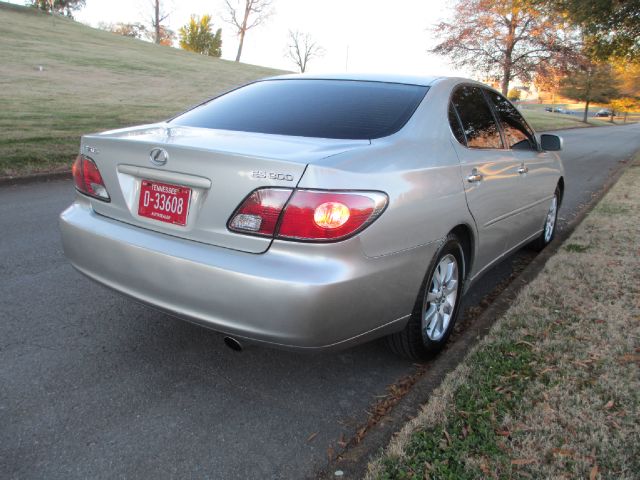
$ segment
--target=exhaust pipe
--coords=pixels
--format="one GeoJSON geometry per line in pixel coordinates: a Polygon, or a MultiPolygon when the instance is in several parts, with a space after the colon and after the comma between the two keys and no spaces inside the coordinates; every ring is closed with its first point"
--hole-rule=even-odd
{"type": "Polygon", "coordinates": [[[234,338],[232,337],[227,336],[225,337],[224,338],[224,342],[226,346],[232,350],[238,352],[242,352],[243,348],[240,342],[234,338]]]}

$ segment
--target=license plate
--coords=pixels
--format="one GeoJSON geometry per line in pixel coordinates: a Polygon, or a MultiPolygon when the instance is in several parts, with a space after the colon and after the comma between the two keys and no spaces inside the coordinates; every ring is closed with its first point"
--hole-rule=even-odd
{"type": "Polygon", "coordinates": [[[191,194],[190,188],[146,180],[142,180],[141,187],[138,214],[141,216],[176,225],[184,226],[186,223],[191,194]]]}

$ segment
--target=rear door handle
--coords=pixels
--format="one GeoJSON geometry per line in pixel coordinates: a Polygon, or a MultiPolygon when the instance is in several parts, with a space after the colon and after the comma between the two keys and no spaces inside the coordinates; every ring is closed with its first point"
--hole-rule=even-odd
{"type": "Polygon", "coordinates": [[[518,173],[522,175],[528,173],[529,170],[528,167],[524,166],[522,166],[518,169],[518,173]]]}
{"type": "Polygon", "coordinates": [[[475,183],[480,182],[483,178],[482,174],[478,173],[476,169],[472,170],[472,174],[467,177],[467,181],[470,183],[475,183]]]}

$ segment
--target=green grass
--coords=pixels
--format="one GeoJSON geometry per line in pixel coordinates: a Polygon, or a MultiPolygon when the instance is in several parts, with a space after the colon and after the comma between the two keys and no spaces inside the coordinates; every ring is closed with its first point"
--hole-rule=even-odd
{"type": "Polygon", "coordinates": [[[506,449],[501,427],[505,413],[517,407],[522,400],[526,383],[536,373],[532,367],[538,359],[526,342],[498,342],[476,352],[467,360],[475,366],[467,384],[461,385],[456,394],[452,408],[459,415],[450,417],[449,421],[436,427],[416,432],[406,450],[404,461],[393,458],[384,459],[384,472],[377,478],[381,480],[430,478],[439,479],[464,479],[483,478],[486,468],[482,465],[465,465],[459,458],[461,453],[493,458],[494,464],[500,464],[501,471],[510,471],[510,458],[506,449]]]}
{"type": "Polygon", "coordinates": [[[589,248],[589,245],[583,245],[572,243],[570,243],[564,246],[564,247],[567,251],[571,252],[580,253],[586,252],[589,248]]]}
{"type": "Polygon", "coordinates": [[[0,2],[0,113],[0,176],[20,174],[68,168],[78,149],[80,136],[87,133],[163,120],[223,91],[261,77],[282,73],[271,69],[206,57],[173,48],[160,46],[91,28],[65,18],[46,15],[33,9],[0,2]]]}

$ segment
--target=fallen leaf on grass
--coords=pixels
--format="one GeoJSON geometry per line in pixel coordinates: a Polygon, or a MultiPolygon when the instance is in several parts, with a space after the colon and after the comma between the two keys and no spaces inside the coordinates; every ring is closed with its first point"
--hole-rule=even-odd
{"type": "Polygon", "coordinates": [[[443,432],[446,438],[448,446],[449,445],[451,445],[451,440],[450,436],[447,431],[446,428],[443,432]]]}
{"type": "Polygon", "coordinates": [[[625,354],[618,359],[619,363],[640,363],[640,355],[629,354],[625,354]]]}
{"type": "Polygon", "coordinates": [[[327,456],[329,461],[332,461],[334,457],[335,453],[333,447],[329,446],[327,449],[327,456]]]}
{"type": "Polygon", "coordinates": [[[594,465],[590,471],[589,479],[592,480],[596,480],[597,477],[599,472],[599,469],[597,465],[594,465]]]}
{"type": "Polygon", "coordinates": [[[508,437],[510,434],[511,433],[507,430],[502,430],[504,431],[496,431],[496,434],[502,436],[508,437]]]}
{"type": "Polygon", "coordinates": [[[554,448],[553,450],[552,448],[552,453],[561,456],[571,456],[571,457],[575,455],[575,451],[574,450],[558,448],[554,448]]]}
{"type": "Polygon", "coordinates": [[[611,409],[614,405],[614,401],[612,400],[611,400],[605,404],[604,408],[607,409],[611,409]]]}
{"type": "Polygon", "coordinates": [[[515,459],[511,460],[511,464],[514,465],[526,465],[534,463],[538,462],[537,461],[536,459],[526,458],[522,459],[515,459]]]}

